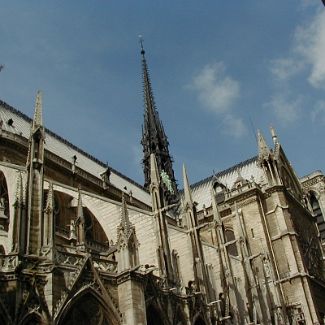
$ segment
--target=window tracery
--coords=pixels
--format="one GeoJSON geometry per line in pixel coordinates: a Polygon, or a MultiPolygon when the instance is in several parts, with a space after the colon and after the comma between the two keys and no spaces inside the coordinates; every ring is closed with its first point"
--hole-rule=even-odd
{"type": "Polygon", "coordinates": [[[8,191],[6,179],[4,174],[0,170],[0,231],[1,229],[7,231],[8,231],[9,221],[10,221],[9,200],[8,191]]]}

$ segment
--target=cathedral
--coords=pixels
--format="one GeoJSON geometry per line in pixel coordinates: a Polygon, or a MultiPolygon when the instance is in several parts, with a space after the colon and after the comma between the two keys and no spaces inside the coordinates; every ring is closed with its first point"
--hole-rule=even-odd
{"type": "Polygon", "coordinates": [[[272,146],[270,147],[261,132],[257,133],[256,156],[206,178],[195,184],[191,184],[184,165],[181,189],[176,183],[168,141],[154,101],[145,52],[142,46],[141,52],[144,101],[144,118],[142,135],[144,184],[139,184],[47,129],[43,124],[42,94],[37,92],[33,119],[0,100],[0,324],[15,324],[160,325],[273,324],[278,325],[301,324],[325,324],[325,177],[320,170],[299,179],[285,154],[275,130],[271,129],[272,146]]]}

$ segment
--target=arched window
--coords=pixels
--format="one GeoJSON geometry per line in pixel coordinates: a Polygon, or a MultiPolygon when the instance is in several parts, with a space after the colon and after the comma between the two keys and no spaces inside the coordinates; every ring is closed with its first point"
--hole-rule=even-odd
{"type": "MultiPolygon", "coordinates": [[[[228,229],[225,230],[225,237],[226,243],[228,243],[234,241],[236,238],[233,230],[228,228],[228,229]]],[[[232,243],[227,245],[227,250],[229,254],[230,255],[234,256],[238,256],[238,252],[236,244],[236,242],[234,242],[232,243]]]]}
{"type": "Polygon", "coordinates": [[[28,316],[27,317],[23,322],[22,324],[25,325],[40,325],[44,324],[44,323],[39,315],[40,314],[34,313],[33,313],[28,316]]]}
{"type": "Polygon", "coordinates": [[[325,222],[324,217],[321,210],[319,202],[314,192],[311,192],[310,195],[310,202],[314,216],[315,216],[317,224],[320,234],[321,239],[324,240],[325,240],[325,222]]]}
{"type": "Polygon", "coordinates": [[[1,229],[7,231],[8,231],[9,222],[10,218],[9,211],[9,200],[7,184],[4,174],[0,171],[0,231],[1,229]]]}
{"type": "Polygon", "coordinates": [[[87,324],[92,325],[108,325],[110,324],[108,315],[106,310],[99,300],[91,293],[89,292],[80,297],[76,299],[76,300],[68,311],[63,319],[59,323],[63,325],[87,324]]]}

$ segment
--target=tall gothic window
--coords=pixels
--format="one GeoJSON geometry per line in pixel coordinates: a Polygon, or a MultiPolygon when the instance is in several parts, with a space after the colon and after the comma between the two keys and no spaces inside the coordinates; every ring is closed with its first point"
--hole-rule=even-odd
{"type": "Polygon", "coordinates": [[[234,231],[231,229],[225,229],[225,235],[226,243],[232,242],[233,243],[227,245],[227,250],[229,254],[230,255],[234,256],[238,256],[238,252],[236,244],[236,242],[234,242],[236,238],[235,237],[234,231]]]}
{"type": "Polygon", "coordinates": [[[0,230],[3,230],[8,231],[9,221],[10,220],[9,215],[9,198],[8,194],[7,183],[4,175],[0,170],[0,230]]]}
{"type": "Polygon", "coordinates": [[[324,217],[321,210],[319,202],[315,195],[315,193],[311,192],[310,195],[310,201],[313,213],[316,219],[317,224],[320,234],[321,239],[324,240],[325,240],[325,222],[324,217]]]}

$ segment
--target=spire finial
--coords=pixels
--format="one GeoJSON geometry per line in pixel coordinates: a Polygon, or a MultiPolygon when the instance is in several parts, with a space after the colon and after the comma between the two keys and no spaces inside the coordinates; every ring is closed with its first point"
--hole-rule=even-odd
{"type": "Polygon", "coordinates": [[[275,130],[271,124],[270,128],[272,139],[275,146],[278,142],[278,138],[275,130]]]}
{"type": "Polygon", "coordinates": [[[145,52],[143,44],[144,40],[143,41],[143,36],[141,35],[137,36],[139,37],[139,41],[141,48],[141,53],[143,57],[145,53],[145,52]]]}

